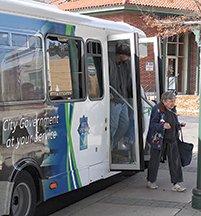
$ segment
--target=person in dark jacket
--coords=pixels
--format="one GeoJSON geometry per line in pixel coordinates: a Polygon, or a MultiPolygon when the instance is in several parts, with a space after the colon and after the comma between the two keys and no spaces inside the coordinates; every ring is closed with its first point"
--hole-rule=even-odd
{"type": "Polygon", "coordinates": [[[132,94],[132,86],[130,62],[130,48],[129,44],[125,43],[117,43],[115,57],[110,59],[109,67],[110,89],[110,125],[112,144],[113,149],[118,149],[118,143],[121,139],[127,132],[129,127],[129,119],[128,106],[126,103],[132,94]]]}
{"type": "Polygon", "coordinates": [[[161,97],[161,102],[155,105],[152,109],[148,134],[147,137],[147,143],[149,143],[151,147],[150,154],[150,158],[147,175],[147,187],[151,189],[157,189],[158,187],[156,183],[157,176],[161,157],[164,148],[165,147],[168,160],[169,169],[172,186],[172,191],[182,192],[186,190],[186,188],[182,187],[179,183],[183,182],[183,178],[181,162],[179,152],[177,141],[179,136],[179,130],[181,126],[184,126],[184,123],[179,123],[176,111],[175,101],[176,97],[173,92],[164,92],[161,97]]]}

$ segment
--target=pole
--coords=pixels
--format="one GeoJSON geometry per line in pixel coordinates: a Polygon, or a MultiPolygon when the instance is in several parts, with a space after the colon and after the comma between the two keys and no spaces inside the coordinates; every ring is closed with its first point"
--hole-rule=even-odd
{"type": "MultiPolygon", "coordinates": [[[[199,123],[198,140],[198,146],[197,163],[197,183],[196,188],[193,189],[192,194],[193,192],[192,201],[192,207],[196,209],[201,209],[201,102],[200,100],[199,115],[199,123]]],[[[201,68],[201,67],[199,67],[199,73],[201,68]]],[[[200,53],[200,59],[201,57],[201,51],[200,53]]]]}
{"type": "Polygon", "coordinates": [[[194,30],[193,32],[195,36],[195,40],[197,44],[197,49],[196,64],[196,84],[195,88],[196,86],[195,93],[193,94],[198,95],[199,89],[199,80],[200,64],[200,30],[194,30]]]}
{"type": "MultiPolygon", "coordinates": [[[[192,201],[192,207],[196,209],[201,209],[201,115],[199,115],[199,125],[198,142],[198,146],[197,163],[197,184],[196,188],[193,189],[192,194],[193,192],[192,201]]],[[[199,112],[201,113],[201,108],[200,106],[199,112]]]]}

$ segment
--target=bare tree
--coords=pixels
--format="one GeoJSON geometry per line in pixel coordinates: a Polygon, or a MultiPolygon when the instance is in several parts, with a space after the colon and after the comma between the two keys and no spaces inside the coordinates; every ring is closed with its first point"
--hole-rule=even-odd
{"type": "Polygon", "coordinates": [[[156,15],[151,12],[152,13],[147,13],[142,15],[143,20],[145,21],[147,25],[153,28],[156,28],[159,36],[164,37],[169,37],[178,34],[182,33],[199,29],[201,29],[201,2],[198,0],[193,0],[195,3],[196,7],[197,7],[195,11],[187,15],[174,16],[170,16],[162,17],[156,15]]]}

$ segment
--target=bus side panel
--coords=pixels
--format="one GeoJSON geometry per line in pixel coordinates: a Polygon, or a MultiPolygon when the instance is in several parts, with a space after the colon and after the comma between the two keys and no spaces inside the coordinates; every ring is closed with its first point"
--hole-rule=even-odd
{"type": "Polygon", "coordinates": [[[44,189],[44,194],[45,200],[49,198],[78,188],[82,186],[80,179],[79,171],[77,167],[77,164],[74,151],[74,144],[72,141],[72,133],[71,129],[73,118],[74,104],[67,104],[55,105],[57,112],[58,118],[59,120],[57,125],[51,127],[50,129],[53,130],[57,138],[48,140],[48,146],[50,149],[50,153],[48,157],[43,161],[42,167],[45,170],[49,169],[49,173],[47,173],[43,181],[44,189]],[[52,190],[50,188],[50,183],[53,183],[56,182],[58,186],[56,189],[52,190]]]}
{"type": "Polygon", "coordinates": [[[54,134],[57,134],[57,138],[48,140],[48,145],[50,149],[50,154],[42,165],[48,167],[51,174],[43,180],[44,187],[45,199],[58,195],[62,193],[74,190],[95,181],[108,176],[109,170],[109,147],[106,142],[108,132],[105,128],[105,113],[106,107],[103,101],[94,102],[88,101],[76,103],[70,103],[56,106],[58,111],[56,115],[58,115],[59,123],[51,126],[51,130],[55,131],[54,134]],[[55,182],[58,184],[58,188],[54,190],[50,190],[50,183],[55,182]]]}
{"type": "MultiPolygon", "coordinates": [[[[0,120],[1,137],[0,156],[0,181],[8,181],[13,173],[17,173],[24,164],[28,161],[34,161],[40,170],[43,187],[44,201],[57,195],[76,189],[104,177],[108,176],[109,170],[109,155],[108,132],[108,121],[106,101],[104,99],[92,102],[87,99],[85,102],[66,103],[62,104],[49,105],[45,103],[31,103],[27,104],[24,102],[6,106],[1,105],[0,120]],[[51,183],[57,183],[57,188],[53,189],[49,188],[51,183]]],[[[0,14],[0,31],[5,32],[13,32],[21,34],[32,34],[34,35],[40,33],[44,39],[46,34],[75,35],[75,25],[55,23],[41,20],[13,15],[0,14]]],[[[3,64],[4,58],[1,58],[1,69],[3,72],[3,64]]]]}

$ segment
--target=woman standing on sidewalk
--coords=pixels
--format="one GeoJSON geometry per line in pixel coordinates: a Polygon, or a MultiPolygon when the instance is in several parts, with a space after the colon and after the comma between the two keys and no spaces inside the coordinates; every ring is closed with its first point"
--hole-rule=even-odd
{"type": "Polygon", "coordinates": [[[160,162],[162,152],[166,152],[168,159],[169,170],[170,174],[171,182],[173,184],[172,191],[182,192],[187,189],[178,184],[183,181],[183,177],[180,157],[178,148],[177,141],[179,135],[178,132],[181,126],[184,126],[184,124],[180,124],[177,117],[176,113],[175,104],[175,100],[176,98],[174,93],[170,92],[164,92],[161,97],[161,102],[153,107],[152,110],[150,121],[149,129],[147,137],[147,143],[151,144],[149,167],[148,165],[147,182],[147,187],[151,189],[157,189],[156,181],[160,162]]]}

